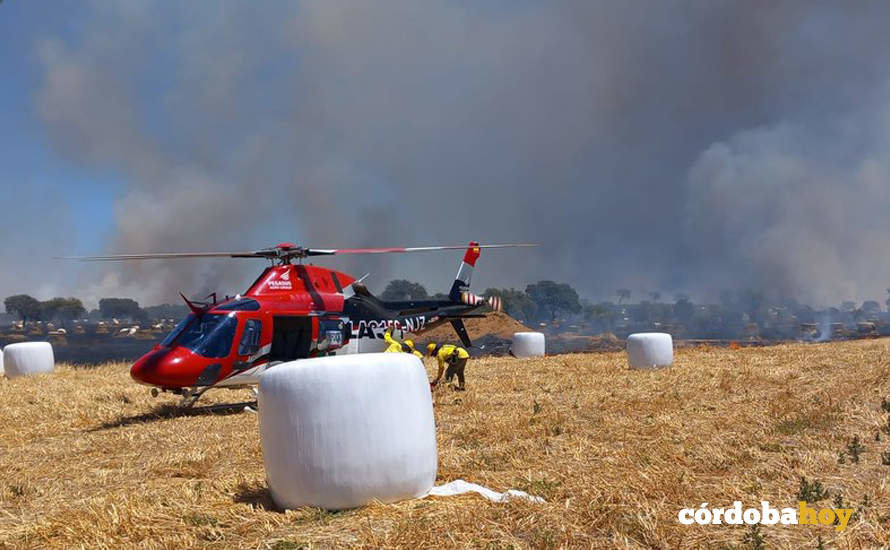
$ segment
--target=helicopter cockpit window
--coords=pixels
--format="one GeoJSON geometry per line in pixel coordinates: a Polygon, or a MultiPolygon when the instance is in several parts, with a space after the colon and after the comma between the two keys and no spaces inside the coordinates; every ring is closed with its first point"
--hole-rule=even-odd
{"type": "Polygon", "coordinates": [[[164,339],[160,344],[165,347],[170,347],[185,327],[196,317],[192,314],[190,314],[179,322],[176,326],[164,339]]]}
{"type": "Polygon", "coordinates": [[[239,344],[238,353],[240,355],[251,355],[255,353],[259,350],[261,327],[261,320],[249,319],[245,323],[245,327],[243,331],[241,340],[239,344]]]}
{"type": "Polygon", "coordinates": [[[237,319],[233,316],[218,314],[205,314],[198,317],[191,315],[185,321],[189,321],[179,335],[173,337],[172,342],[185,347],[205,357],[212,358],[219,358],[226,357],[230,352],[237,325],[237,319]]]}

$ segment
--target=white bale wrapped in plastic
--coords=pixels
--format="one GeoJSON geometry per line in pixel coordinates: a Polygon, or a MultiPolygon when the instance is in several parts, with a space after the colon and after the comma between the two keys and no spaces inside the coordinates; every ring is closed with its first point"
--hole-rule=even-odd
{"type": "Polygon", "coordinates": [[[636,369],[655,368],[670,366],[673,362],[673,346],[671,334],[651,332],[649,333],[637,333],[629,335],[626,343],[629,366],[636,369]]]}
{"type": "Polygon", "coordinates": [[[3,354],[3,350],[4,349],[0,348],[0,376],[1,378],[4,374],[4,367],[3,354]]]}
{"type": "Polygon", "coordinates": [[[26,342],[7,345],[3,351],[5,374],[8,378],[14,378],[44,373],[52,372],[55,366],[52,346],[47,342],[26,342]]]}
{"type": "MultiPolygon", "coordinates": [[[[386,342],[382,332],[373,331],[377,336],[361,338],[351,338],[349,343],[334,352],[337,355],[344,355],[360,353],[378,353],[383,352],[390,346],[386,342]]],[[[402,342],[405,338],[412,338],[413,337],[402,329],[393,329],[391,332],[392,337],[402,342]]]]}
{"type": "Polygon", "coordinates": [[[411,354],[377,353],[326,357],[296,361],[272,367],[261,376],[258,397],[260,433],[266,474],[273,500],[279,507],[291,509],[306,506],[335,510],[359,507],[373,500],[389,502],[425,495],[432,487],[437,474],[437,446],[431,396],[427,374],[421,361],[411,354]]]}
{"type": "MultiPolygon", "coordinates": [[[[388,345],[382,337],[377,339],[363,338],[352,338],[347,345],[339,349],[334,353],[337,355],[345,355],[361,353],[379,353],[383,352],[387,349],[388,345]]],[[[393,334],[394,337],[401,340],[401,337],[397,334],[393,334]]]]}
{"type": "Polygon", "coordinates": [[[545,356],[545,337],[543,333],[537,332],[518,332],[513,334],[511,352],[516,357],[523,358],[545,356]]]}

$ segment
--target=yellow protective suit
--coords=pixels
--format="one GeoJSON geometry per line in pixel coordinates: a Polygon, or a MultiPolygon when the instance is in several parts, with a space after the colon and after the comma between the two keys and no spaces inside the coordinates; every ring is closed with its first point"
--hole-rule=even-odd
{"type": "Polygon", "coordinates": [[[463,348],[450,344],[445,344],[433,350],[434,353],[438,362],[438,370],[436,378],[432,384],[434,385],[438,383],[442,376],[447,364],[451,361],[458,361],[463,360],[465,362],[469,357],[468,352],[463,348]]]}
{"type": "Polygon", "coordinates": [[[410,340],[405,340],[405,342],[399,342],[392,337],[390,331],[385,331],[384,338],[388,346],[385,352],[390,353],[399,353],[404,352],[413,354],[419,358],[422,358],[422,354],[414,349],[413,342],[410,340]]]}

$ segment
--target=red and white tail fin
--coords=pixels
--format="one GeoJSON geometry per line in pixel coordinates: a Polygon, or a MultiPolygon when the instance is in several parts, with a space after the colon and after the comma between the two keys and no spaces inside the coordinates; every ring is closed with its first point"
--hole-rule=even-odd
{"type": "Polygon", "coordinates": [[[495,311],[502,311],[502,303],[500,297],[494,296],[487,298],[475,294],[470,291],[471,280],[475,268],[475,264],[479,257],[483,248],[529,247],[537,245],[531,244],[487,245],[482,245],[472,240],[468,245],[465,255],[459,267],[456,277],[449,294],[450,300],[467,305],[478,305],[487,304],[495,311]]]}
{"type": "Polygon", "coordinates": [[[472,241],[469,244],[464,257],[461,263],[454,282],[449,294],[449,298],[454,301],[461,301],[461,294],[469,291],[470,286],[475,264],[481,253],[478,242],[472,241]]]}

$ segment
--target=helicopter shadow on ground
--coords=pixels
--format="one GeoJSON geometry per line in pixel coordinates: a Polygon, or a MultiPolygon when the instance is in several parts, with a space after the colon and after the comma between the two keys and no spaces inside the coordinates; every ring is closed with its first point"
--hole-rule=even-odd
{"type": "Polygon", "coordinates": [[[155,406],[148,412],[137,415],[120,417],[114,420],[104,422],[96,427],[90,428],[87,432],[95,432],[137,424],[161,421],[175,418],[214,415],[225,416],[244,413],[247,406],[256,409],[256,401],[250,401],[239,403],[210,405],[200,407],[184,408],[169,404],[163,404],[155,406]]]}

